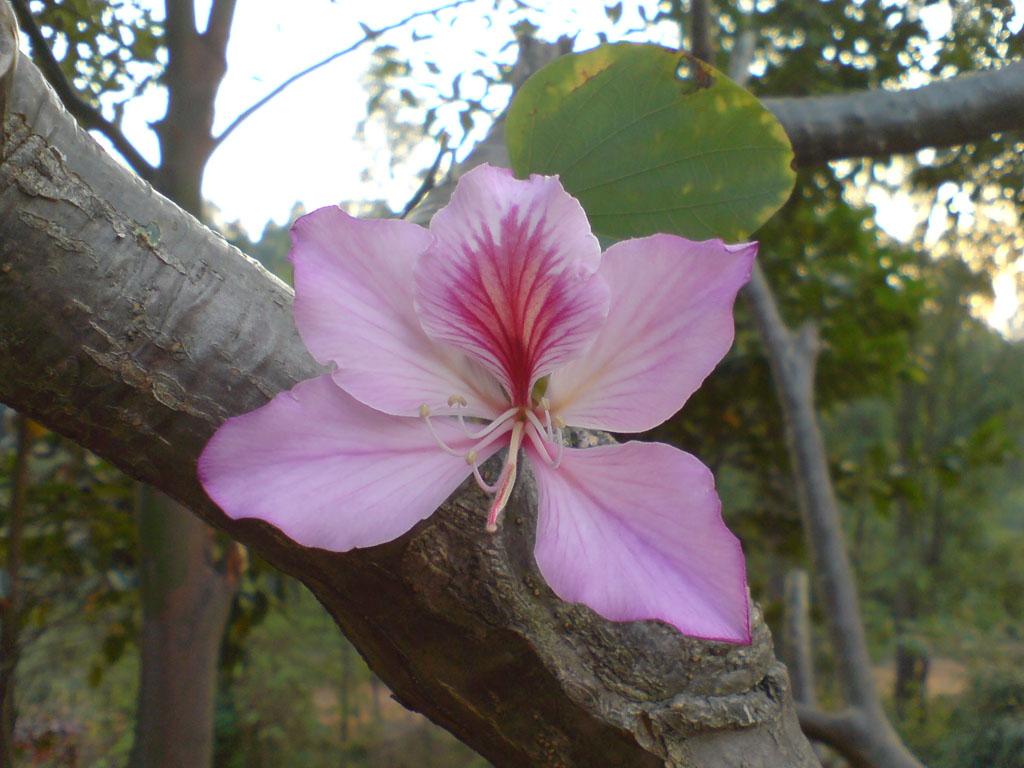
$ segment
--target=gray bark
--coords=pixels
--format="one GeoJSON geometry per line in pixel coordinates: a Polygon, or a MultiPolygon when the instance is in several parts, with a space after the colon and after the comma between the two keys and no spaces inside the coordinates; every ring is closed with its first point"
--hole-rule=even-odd
{"type": "Polygon", "coordinates": [[[501,533],[489,537],[480,525],[486,500],[473,484],[466,485],[432,517],[395,542],[345,555],[300,547],[263,522],[229,520],[206,498],[195,476],[195,457],[223,419],[258,407],[276,393],[320,371],[299,341],[290,313],[291,293],[284,285],[110,159],[59,106],[33,66],[22,58],[5,111],[0,158],[0,399],[113,461],[130,474],[164,491],[311,588],[398,700],[448,729],[498,766],[809,766],[818,765],[796,722],[784,668],[774,660],[769,633],[755,609],[753,645],[747,647],[691,640],[656,622],[609,624],[582,606],[560,603],[542,582],[531,557],[535,514],[529,482],[518,492],[501,533]]]}
{"type": "Polygon", "coordinates": [[[783,125],[793,145],[796,165],[806,166],[837,159],[910,153],[926,147],[943,147],[986,138],[994,133],[1020,130],[1024,125],[1024,62],[1016,62],[1001,68],[941,81],[920,88],[895,91],[878,89],[861,93],[830,96],[791,98],[769,98],[762,101],[783,125]]]}

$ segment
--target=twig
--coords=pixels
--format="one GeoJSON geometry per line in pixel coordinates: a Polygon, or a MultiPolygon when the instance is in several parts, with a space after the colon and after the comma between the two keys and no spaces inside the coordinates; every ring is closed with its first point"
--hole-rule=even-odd
{"type": "Polygon", "coordinates": [[[430,10],[416,12],[393,24],[374,30],[364,26],[364,36],[355,43],[296,73],[287,79],[263,97],[239,114],[214,141],[214,147],[218,146],[249,117],[295,82],[341,57],[358,49],[368,42],[378,39],[381,35],[405,25],[419,17],[436,14],[442,11],[454,8],[475,0],[454,0],[456,1],[430,10]]]}
{"type": "Polygon", "coordinates": [[[398,218],[405,219],[415,207],[436,184],[437,174],[444,156],[448,150],[448,133],[442,133],[440,143],[440,147],[437,155],[432,165],[427,172],[420,186],[406,204],[403,208],[398,218]]]}
{"type": "Polygon", "coordinates": [[[711,17],[709,5],[709,0],[692,0],[690,18],[691,54],[696,58],[713,65],[713,54],[711,28],[711,17]]]}
{"type": "Polygon", "coordinates": [[[33,55],[47,80],[54,89],[64,106],[85,128],[98,131],[105,136],[139,176],[151,181],[156,171],[126,138],[117,125],[106,119],[100,110],[84,101],[66,77],[35,20],[26,0],[11,0],[20,25],[31,42],[33,55]]]}

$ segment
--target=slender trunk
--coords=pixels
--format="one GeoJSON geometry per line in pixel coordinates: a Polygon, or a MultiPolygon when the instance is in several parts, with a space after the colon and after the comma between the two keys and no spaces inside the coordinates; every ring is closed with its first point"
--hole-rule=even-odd
{"type": "Polygon", "coordinates": [[[793,569],[785,576],[783,604],[784,608],[783,627],[782,659],[788,668],[791,682],[794,699],[801,704],[816,705],[817,701],[811,640],[810,605],[810,581],[806,571],[802,569],[793,569]]]}
{"type": "Polygon", "coordinates": [[[131,768],[203,768],[212,764],[214,691],[220,644],[234,589],[209,558],[213,532],[188,510],[148,487],[140,487],[139,516],[140,546],[145,556],[140,560],[143,625],[141,639],[142,669],[135,743],[130,763],[131,768]]]}
{"type": "Polygon", "coordinates": [[[839,509],[829,473],[826,449],[814,405],[815,364],[820,343],[815,326],[808,324],[795,334],[783,322],[774,296],[759,264],[755,264],[751,280],[744,292],[767,353],[786,428],[786,437],[804,530],[814,561],[814,571],[824,605],[828,606],[827,623],[836,657],[836,669],[851,713],[841,718],[815,717],[811,724],[812,708],[801,706],[801,723],[810,735],[820,738],[832,735],[834,744],[857,765],[878,768],[923,768],[901,742],[885,715],[871,677],[871,666],[852,568],[845,549],[839,509]],[[841,734],[834,727],[842,724],[841,734]]]}
{"type": "Polygon", "coordinates": [[[339,733],[342,747],[339,751],[339,765],[343,768],[349,765],[349,743],[351,739],[352,695],[352,660],[351,647],[346,639],[341,637],[341,678],[339,688],[339,733]]]}
{"type": "MultiPolygon", "coordinates": [[[[893,605],[893,618],[897,641],[895,652],[895,677],[893,693],[896,721],[903,723],[913,714],[918,718],[923,715],[923,707],[917,705],[923,702],[925,677],[928,664],[927,653],[911,639],[918,612],[919,598],[916,582],[916,572],[921,566],[918,542],[920,505],[915,506],[905,494],[898,494],[896,501],[896,541],[893,570],[897,575],[896,591],[893,605]]],[[[898,418],[897,438],[900,463],[909,476],[923,480],[921,449],[915,440],[915,428],[919,425],[917,405],[921,392],[911,386],[904,386],[901,391],[898,418]]]]}
{"type": "Polygon", "coordinates": [[[6,593],[0,601],[0,768],[13,768],[13,737],[16,714],[14,695],[15,672],[19,655],[19,636],[22,608],[20,576],[22,534],[24,523],[28,482],[28,460],[32,442],[29,420],[20,414],[15,417],[17,443],[15,463],[11,478],[10,501],[7,520],[6,593]]]}

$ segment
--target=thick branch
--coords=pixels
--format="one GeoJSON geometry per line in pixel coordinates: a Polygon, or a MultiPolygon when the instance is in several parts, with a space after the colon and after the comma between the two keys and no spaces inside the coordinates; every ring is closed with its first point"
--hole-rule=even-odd
{"type": "Polygon", "coordinates": [[[25,0],[11,0],[20,25],[32,44],[32,52],[41,70],[65,106],[85,128],[97,131],[106,137],[138,175],[148,180],[152,180],[154,169],[127,139],[116,124],[106,119],[99,109],[86,102],[67,79],[37,24],[25,0]]]}
{"type": "Polygon", "coordinates": [[[137,478],[164,490],[310,587],[401,702],[439,722],[498,766],[649,766],[694,764],[714,768],[818,765],[796,723],[784,670],[774,660],[767,630],[755,611],[754,645],[742,647],[691,640],[657,622],[609,623],[581,606],[561,603],[547,589],[532,560],[535,512],[528,483],[513,501],[500,534],[488,536],[480,523],[487,499],[470,482],[434,515],[394,543],[346,554],[304,549],[261,521],[229,521],[205,496],[195,476],[195,458],[214,429],[228,416],[253,409],[273,395],[320,371],[300,342],[291,317],[291,294],[284,285],[117,165],[51,101],[36,69],[22,59],[0,144],[0,399],[106,456],[137,478]]]}
{"type": "Polygon", "coordinates": [[[1024,62],[1015,62],[1002,68],[963,76],[917,88],[899,91],[875,90],[858,94],[799,98],[767,98],[764,103],[783,125],[793,145],[796,164],[803,166],[844,158],[888,155],[913,152],[926,147],[944,147],[986,138],[994,133],[1024,129],[1024,62]]]}

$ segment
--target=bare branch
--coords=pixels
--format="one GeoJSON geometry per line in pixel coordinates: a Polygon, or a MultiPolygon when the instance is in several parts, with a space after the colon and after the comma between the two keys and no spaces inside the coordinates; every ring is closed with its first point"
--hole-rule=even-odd
{"type": "Polygon", "coordinates": [[[1024,62],[1015,62],[999,69],[970,74],[913,89],[893,91],[879,89],[857,94],[799,98],[767,98],[763,103],[783,125],[793,145],[796,164],[803,166],[844,158],[878,156],[912,152],[928,147],[944,147],[986,138],[994,133],[1024,129],[1024,62]]]}
{"type": "Polygon", "coordinates": [[[36,22],[26,0],[10,0],[20,25],[31,42],[33,56],[47,80],[56,92],[65,107],[84,128],[97,131],[106,137],[134,171],[144,179],[152,180],[155,169],[135,148],[127,139],[116,124],[106,119],[98,108],[86,102],[67,79],[36,22]]]}
{"type": "Polygon", "coordinates": [[[814,406],[814,386],[815,364],[820,345],[816,326],[807,324],[795,334],[785,325],[769,285],[759,264],[755,264],[751,279],[744,293],[766,350],[785,425],[786,436],[804,531],[813,555],[815,572],[824,604],[828,606],[827,622],[836,659],[837,673],[847,700],[859,717],[869,724],[876,744],[874,762],[863,764],[872,768],[922,768],[921,764],[907,751],[886,718],[871,678],[871,668],[853,572],[844,546],[839,511],[829,472],[826,449],[814,406]]]}
{"type": "Polygon", "coordinates": [[[211,44],[220,56],[224,56],[230,32],[237,0],[214,0],[211,6],[207,23],[206,30],[202,36],[207,42],[211,44]]]}
{"type": "Polygon", "coordinates": [[[194,3],[187,0],[164,0],[165,20],[165,28],[169,49],[180,49],[176,41],[198,36],[197,34],[194,3]]]}
{"type": "Polygon", "coordinates": [[[439,169],[444,156],[448,151],[448,142],[449,138],[447,133],[442,133],[439,150],[433,163],[425,175],[422,183],[403,208],[398,218],[405,219],[409,214],[423,199],[426,194],[435,186],[439,169]]]}
{"type": "Polygon", "coordinates": [[[691,6],[690,19],[691,55],[710,64],[713,64],[713,48],[711,27],[710,0],[692,0],[691,6]]]}
{"type": "Polygon", "coordinates": [[[353,52],[367,43],[377,39],[383,34],[403,26],[415,19],[423,16],[434,15],[442,11],[454,8],[475,0],[455,0],[454,2],[432,9],[413,13],[399,21],[376,30],[370,29],[364,26],[364,36],[355,43],[296,73],[287,79],[259,100],[239,114],[214,141],[215,146],[219,145],[249,117],[295,82],[341,57],[353,52]]]}

